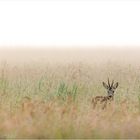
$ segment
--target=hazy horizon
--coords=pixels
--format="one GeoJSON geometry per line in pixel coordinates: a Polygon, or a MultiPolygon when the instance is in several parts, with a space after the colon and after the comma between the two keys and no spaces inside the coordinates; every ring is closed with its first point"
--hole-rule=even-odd
{"type": "Polygon", "coordinates": [[[64,62],[64,61],[68,63],[69,62],[81,62],[79,61],[86,63],[94,63],[112,61],[113,63],[117,62],[119,63],[123,63],[123,62],[132,64],[132,65],[137,63],[138,65],[138,61],[140,58],[140,48],[115,48],[111,47],[105,48],[65,48],[41,48],[29,48],[25,47],[23,48],[19,48],[13,47],[15,48],[0,48],[0,61],[5,61],[8,63],[14,62],[16,63],[18,62],[22,64],[22,63],[27,62],[32,63],[30,62],[34,61],[42,63],[41,61],[46,62],[49,60],[50,63],[55,60],[57,62],[64,62]]]}

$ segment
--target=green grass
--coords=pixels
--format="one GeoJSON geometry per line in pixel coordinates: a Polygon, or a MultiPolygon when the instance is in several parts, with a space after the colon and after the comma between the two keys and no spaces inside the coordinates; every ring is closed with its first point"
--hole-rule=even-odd
{"type": "MultiPolygon", "coordinates": [[[[105,59],[100,53],[97,62],[97,55],[93,56],[87,55],[84,60],[83,55],[78,54],[78,60],[74,58],[71,61],[70,56],[58,56],[54,59],[43,61],[43,62],[37,57],[35,62],[29,59],[29,62],[20,63],[16,61],[12,62],[9,60],[5,63],[0,63],[0,138],[97,138],[140,138],[140,77],[139,62],[129,61],[131,60],[126,61],[117,56],[111,60],[105,59]],[[107,95],[106,90],[102,85],[103,80],[106,82],[108,77],[120,83],[115,93],[115,101],[103,111],[99,108],[93,110],[91,102],[92,98],[98,95],[107,95]]],[[[28,60],[28,58],[22,57],[28,60]]]]}

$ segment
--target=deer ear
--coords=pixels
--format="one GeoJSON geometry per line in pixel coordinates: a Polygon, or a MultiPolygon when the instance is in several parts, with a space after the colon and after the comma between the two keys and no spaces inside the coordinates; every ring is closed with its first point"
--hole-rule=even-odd
{"type": "Polygon", "coordinates": [[[119,84],[118,85],[118,81],[113,87],[115,90],[117,88],[119,84]]]}
{"type": "Polygon", "coordinates": [[[105,88],[108,89],[110,87],[104,82],[102,83],[105,88]]]}

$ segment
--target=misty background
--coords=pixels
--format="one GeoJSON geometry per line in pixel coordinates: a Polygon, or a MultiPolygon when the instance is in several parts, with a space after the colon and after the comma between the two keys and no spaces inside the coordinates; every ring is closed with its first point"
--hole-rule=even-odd
{"type": "Polygon", "coordinates": [[[140,47],[140,21],[139,17],[140,9],[140,1],[134,0],[121,0],[123,1],[113,0],[114,1],[107,0],[101,1],[103,0],[77,0],[73,1],[69,0],[64,1],[64,0],[27,0],[29,1],[23,0],[0,0],[0,47],[34,47],[46,47],[56,48],[65,47],[63,48],[72,47],[80,48],[91,47],[89,48],[98,47],[102,48],[105,47],[117,47],[121,48],[130,47],[140,47]]]}

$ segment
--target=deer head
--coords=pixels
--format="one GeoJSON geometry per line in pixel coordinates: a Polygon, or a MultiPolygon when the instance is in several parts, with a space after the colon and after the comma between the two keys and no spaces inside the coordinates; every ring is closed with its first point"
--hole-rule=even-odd
{"type": "Polygon", "coordinates": [[[109,79],[108,78],[108,83],[107,85],[104,81],[103,84],[103,85],[107,90],[108,96],[114,96],[114,93],[117,87],[118,87],[118,83],[117,81],[114,85],[114,79],[110,85],[109,79]]]}

